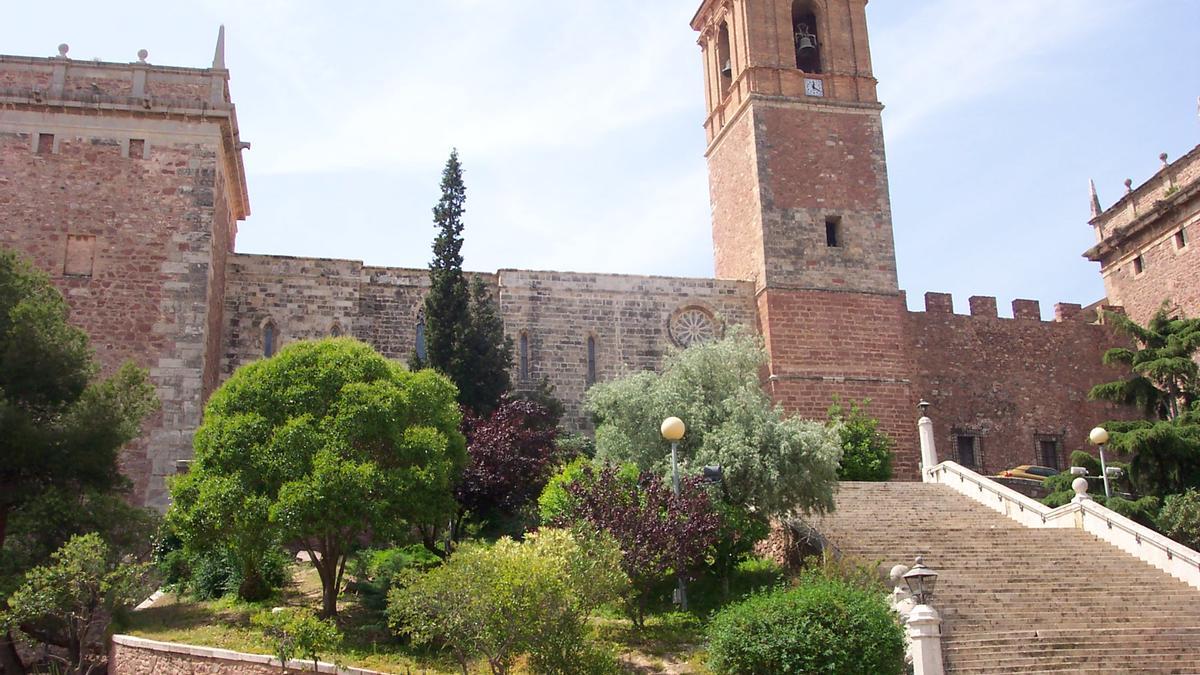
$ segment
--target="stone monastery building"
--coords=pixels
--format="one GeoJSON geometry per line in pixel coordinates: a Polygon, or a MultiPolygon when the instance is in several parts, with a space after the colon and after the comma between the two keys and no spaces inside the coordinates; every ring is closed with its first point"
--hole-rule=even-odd
{"type": "MultiPolygon", "coordinates": [[[[917,478],[916,404],[922,397],[933,403],[941,453],[988,474],[1025,462],[1062,467],[1093,425],[1122,412],[1085,398],[1090,386],[1121,374],[1100,366],[1100,354],[1117,340],[1090,307],[1056,304],[1053,321],[1043,321],[1037,301],[1013,300],[1013,319],[998,318],[995,297],[971,297],[969,315],[954,315],[948,294],[926,293],[924,311],[910,312],[897,280],[881,113],[870,59],[865,0],[704,0],[692,22],[702,51],[716,279],[678,278],[505,269],[482,275],[492,285],[517,357],[512,379],[523,387],[547,377],[568,406],[568,423],[587,428],[580,401],[587,385],[631,370],[657,368],[667,348],[720,334],[730,324],[749,324],[761,334],[771,357],[763,386],[790,411],[821,420],[834,397],[872,400],[870,410],[897,441],[897,477],[917,478]]],[[[0,246],[18,249],[53,276],[107,370],[130,358],[150,370],[163,405],[123,460],[143,502],[162,507],[168,499],[163,480],[187,457],[206,397],[235,369],[292,341],[331,335],[354,335],[392,358],[405,359],[423,338],[422,298],[428,283],[427,270],[364,266],[360,261],[239,254],[235,246],[238,225],[251,214],[237,118],[220,38],[210,69],[128,63],[73,60],[64,44],[55,58],[0,56],[0,246]]],[[[1120,305],[1141,322],[1168,297],[1192,314],[1200,313],[1200,284],[1195,273],[1200,226],[1200,152],[1198,147],[1104,210],[1092,203],[1098,244],[1085,254],[1102,265],[1109,305],[1120,305]]]]}

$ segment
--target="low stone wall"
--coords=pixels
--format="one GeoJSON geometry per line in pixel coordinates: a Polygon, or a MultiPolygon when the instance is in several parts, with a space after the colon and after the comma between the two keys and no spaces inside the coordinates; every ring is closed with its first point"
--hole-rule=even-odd
{"type": "MultiPolygon", "coordinates": [[[[282,666],[279,660],[267,655],[242,653],[229,650],[157,641],[126,635],[115,635],[112,639],[107,672],[111,675],[279,675],[282,666]]],[[[384,675],[376,671],[354,668],[338,668],[333,664],[321,662],[316,672],[349,675],[384,675]]],[[[296,671],[312,672],[312,663],[292,660],[287,672],[296,671]]]]}

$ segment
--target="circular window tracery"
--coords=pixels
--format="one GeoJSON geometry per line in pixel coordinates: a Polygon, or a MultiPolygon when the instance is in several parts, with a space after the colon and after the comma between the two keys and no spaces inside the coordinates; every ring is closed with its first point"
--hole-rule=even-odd
{"type": "Polygon", "coordinates": [[[683,308],[675,312],[670,319],[668,327],[670,336],[673,342],[680,347],[686,347],[697,343],[714,339],[718,336],[718,328],[717,323],[711,313],[702,308],[693,306],[683,308]]]}

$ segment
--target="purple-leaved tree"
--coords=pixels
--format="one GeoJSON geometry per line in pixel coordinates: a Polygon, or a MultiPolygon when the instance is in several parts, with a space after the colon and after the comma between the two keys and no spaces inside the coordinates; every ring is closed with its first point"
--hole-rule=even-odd
{"type": "Polygon", "coordinates": [[[580,478],[566,487],[569,497],[566,512],[560,524],[577,526],[586,525],[607,532],[615,538],[622,552],[621,566],[632,582],[633,596],[626,605],[635,626],[642,627],[653,587],[670,572],[685,574],[699,565],[716,541],[721,524],[720,516],[698,478],[683,479],[679,497],[658,475],[643,473],[634,481],[621,475],[615,467],[608,466],[598,471],[586,467],[580,478]]]}

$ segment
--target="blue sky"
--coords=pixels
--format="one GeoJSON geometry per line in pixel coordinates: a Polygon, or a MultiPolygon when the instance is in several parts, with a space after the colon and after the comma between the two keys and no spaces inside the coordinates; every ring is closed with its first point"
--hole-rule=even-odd
{"type": "MultiPolygon", "coordinates": [[[[210,62],[218,24],[227,24],[227,57],[243,138],[254,145],[245,155],[253,214],[241,226],[240,251],[362,259],[369,264],[422,267],[428,262],[439,173],[451,146],[457,146],[467,171],[468,205],[465,258],[470,269],[522,268],[697,276],[712,275],[699,48],[688,24],[699,0],[456,0],[381,2],[294,0],[198,0],[187,3],[100,3],[66,0],[53,7],[27,1],[5,9],[0,52],[50,56],[65,41],[73,58],[130,61],[144,47],[152,63],[203,67],[210,62]]],[[[1094,177],[1105,206],[1121,195],[1125,177],[1140,183],[1157,170],[1160,151],[1176,158],[1200,142],[1197,98],[1200,94],[1200,2],[1193,0],[874,0],[867,6],[875,72],[880,81],[901,286],[916,309],[925,290],[952,292],[961,312],[969,295],[998,295],[1002,315],[1013,298],[1040,299],[1048,316],[1055,301],[1091,303],[1104,293],[1096,267],[1079,256],[1095,240],[1088,219],[1087,180],[1094,177]]]]}

